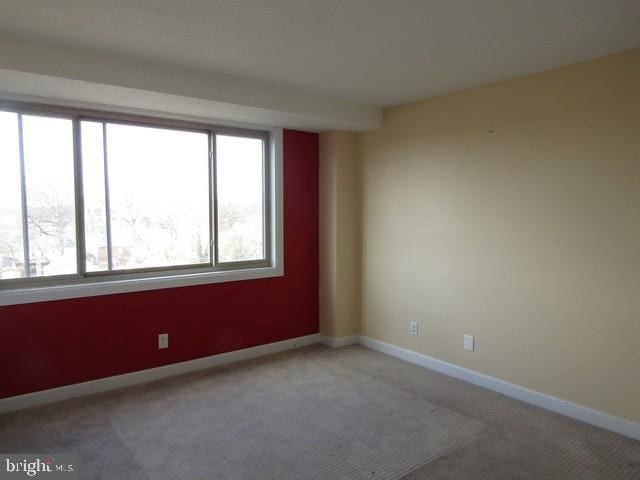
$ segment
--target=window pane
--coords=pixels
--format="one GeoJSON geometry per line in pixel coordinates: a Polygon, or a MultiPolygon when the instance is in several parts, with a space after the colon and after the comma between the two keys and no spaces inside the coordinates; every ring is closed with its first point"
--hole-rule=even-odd
{"type": "Polygon", "coordinates": [[[202,133],[115,124],[107,124],[107,145],[108,175],[112,244],[113,269],[144,268],[209,263],[209,241],[208,134],[202,133]]]}
{"type": "Polygon", "coordinates": [[[16,113],[0,112],[0,279],[19,278],[25,276],[23,244],[23,230],[22,219],[20,165],[18,127],[18,117],[16,113]]]}
{"type": "Polygon", "coordinates": [[[220,262],[256,260],[265,258],[263,235],[263,162],[264,142],[260,139],[216,135],[217,161],[218,228],[218,256],[220,262]]]}
{"type": "Polygon", "coordinates": [[[76,254],[75,221],[74,176],[73,132],[71,120],[38,116],[23,115],[23,133],[30,259],[30,276],[41,276],[77,273],[76,254]]]}
{"type": "Polygon", "coordinates": [[[85,269],[89,272],[108,270],[107,234],[106,223],[105,188],[103,145],[103,123],[84,121],[81,124],[82,155],[83,169],[82,167],[83,181],[85,222],[85,269]]]}

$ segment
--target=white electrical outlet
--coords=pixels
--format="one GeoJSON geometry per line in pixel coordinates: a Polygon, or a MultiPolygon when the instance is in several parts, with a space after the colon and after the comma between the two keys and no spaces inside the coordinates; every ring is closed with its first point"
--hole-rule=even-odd
{"type": "Polygon", "coordinates": [[[164,349],[168,348],[169,344],[167,343],[169,342],[167,333],[163,333],[165,334],[159,334],[158,337],[158,348],[160,349],[164,349]]]}
{"type": "Polygon", "coordinates": [[[464,335],[464,350],[473,352],[474,350],[475,344],[474,337],[470,335],[464,335]]]}
{"type": "Polygon", "coordinates": [[[414,336],[418,336],[418,322],[416,321],[411,321],[409,331],[410,335],[414,336]]]}

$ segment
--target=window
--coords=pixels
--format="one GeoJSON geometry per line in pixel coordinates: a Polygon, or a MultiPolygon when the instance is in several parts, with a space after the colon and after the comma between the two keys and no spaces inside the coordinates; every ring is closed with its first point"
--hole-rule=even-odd
{"type": "Polygon", "coordinates": [[[270,132],[208,126],[170,120],[142,118],[77,110],[0,102],[0,289],[25,289],[171,276],[202,274],[274,267],[272,244],[272,186],[275,177],[270,162],[270,132]]]}
{"type": "MultiPolygon", "coordinates": [[[[208,265],[211,260],[210,250],[209,163],[209,134],[202,132],[183,131],[105,122],[80,121],[81,129],[86,271],[118,271],[194,265],[208,265]]],[[[262,196],[262,190],[256,194],[262,196]]]]}

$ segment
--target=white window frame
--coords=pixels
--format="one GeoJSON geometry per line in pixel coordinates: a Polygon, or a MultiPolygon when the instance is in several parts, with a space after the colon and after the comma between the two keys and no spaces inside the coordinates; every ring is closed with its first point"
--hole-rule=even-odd
{"type": "MultiPolygon", "coordinates": [[[[67,117],[74,121],[74,130],[79,129],[80,120],[115,121],[135,125],[170,128],[193,128],[209,132],[212,137],[221,134],[266,138],[267,158],[265,176],[265,231],[265,261],[250,262],[217,263],[212,257],[213,267],[150,269],[146,271],[97,274],[53,279],[41,276],[36,282],[19,283],[9,280],[4,285],[0,279],[0,306],[151,290],[284,276],[283,223],[283,165],[282,128],[257,129],[215,125],[151,116],[143,116],[101,111],[0,100],[0,110],[20,113],[67,117]]],[[[81,163],[77,131],[74,135],[75,164],[81,163]]],[[[76,198],[76,210],[82,207],[82,198],[76,198]]],[[[76,195],[83,188],[76,184],[76,195]]],[[[210,158],[211,165],[215,166],[215,160],[210,158]]],[[[77,224],[76,230],[84,226],[77,224]]],[[[84,255],[79,251],[78,258],[84,255]]]]}

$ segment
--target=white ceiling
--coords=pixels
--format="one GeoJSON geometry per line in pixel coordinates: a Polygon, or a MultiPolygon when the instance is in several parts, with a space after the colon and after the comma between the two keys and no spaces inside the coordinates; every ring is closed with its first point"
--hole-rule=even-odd
{"type": "Polygon", "coordinates": [[[640,0],[108,0],[0,0],[0,32],[24,39],[190,68],[209,73],[303,91],[336,99],[376,106],[389,106],[567,64],[640,45],[640,0]]]}

